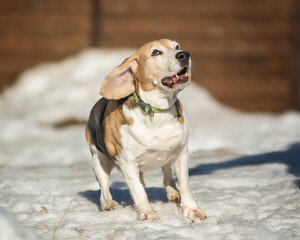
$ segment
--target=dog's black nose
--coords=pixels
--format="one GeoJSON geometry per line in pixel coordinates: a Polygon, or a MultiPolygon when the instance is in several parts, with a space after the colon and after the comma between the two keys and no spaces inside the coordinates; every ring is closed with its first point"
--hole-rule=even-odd
{"type": "Polygon", "coordinates": [[[178,52],[175,56],[177,60],[178,59],[183,65],[186,65],[188,63],[190,55],[189,53],[185,51],[180,51],[182,52],[178,52]]]}

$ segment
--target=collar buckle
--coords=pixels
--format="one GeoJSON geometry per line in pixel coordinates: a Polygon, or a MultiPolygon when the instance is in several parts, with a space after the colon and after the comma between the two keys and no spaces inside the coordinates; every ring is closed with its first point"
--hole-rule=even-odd
{"type": "Polygon", "coordinates": [[[148,105],[149,108],[148,113],[152,118],[154,116],[154,112],[151,106],[152,105],[148,105]]]}

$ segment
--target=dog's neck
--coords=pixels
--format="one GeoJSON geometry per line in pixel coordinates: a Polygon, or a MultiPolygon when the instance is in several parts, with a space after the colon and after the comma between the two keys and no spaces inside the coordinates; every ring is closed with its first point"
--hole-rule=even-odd
{"type": "Polygon", "coordinates": [[[139,89],[138,94],[141,100],[146,103],[152,106],[153,107],[160,109],[167,109],[171,108],[174,104],[176,102],[177,98],[178,91],[168,92],[170,91],[163,91],[157,88],[157,89],[150,91],[144,91],[141,89],[139,89]]]}

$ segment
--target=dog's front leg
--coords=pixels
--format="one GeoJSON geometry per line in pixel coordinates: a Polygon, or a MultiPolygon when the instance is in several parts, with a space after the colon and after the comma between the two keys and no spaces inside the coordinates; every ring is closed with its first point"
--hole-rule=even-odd
{"type": "Polygon", "coordinates": [[[183,213],[183,215],[187,217],[193,222],[194,222],[196,217],[198,217],[203,220],[207,218],[206,217],[205,213],[201,210],[203,209],[199,208],[193,196],[190,186],[189,182],[188,169],[188,150],[186,145],[180,155],[179,153],[178,158],[173,161],[173,164],[176,175],[178,180],[179,186],[179,190],[181,197],[181,206],[183,213]]]}
{"type": "Polygon", "coordinates": [[[138,212],[138,219],[141,220],[155,220],[159,219],[159,217],[157,213],[152,209],[149,203],[146,192],[140,179],[138,166],[127,164],[120,164],[120,168],[124,176],[126,182],[130,190],[131,195],[133,199],[138,212]]]}

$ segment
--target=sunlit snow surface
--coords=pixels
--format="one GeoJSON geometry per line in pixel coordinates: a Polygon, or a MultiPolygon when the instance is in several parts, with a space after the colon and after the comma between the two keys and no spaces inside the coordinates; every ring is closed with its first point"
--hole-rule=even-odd
{"type": "Polygon", "coordinates": [[[291,111],[281,115],[261,114],[246,114],[223,106],[211,97],[208,92],[192,84],[179,95],[190,121],[190,183],[197,201],[209,218],[205,221],[197,220],[194,224],[182,217],[179,208],[167,201],[162,182],[161,170],[145,173],[148,196],[152,206],[159,213],[160,221],[138,221],[129,192],[121,174],[114,170],[111,177],[111,188],[113,197],[121,204],[118,209],[110,212],[100,212],[98,208],[100,191],[93,174],[90,162],[90,154],[84,138],[84,125],[69,125],[62,128],[64,122],[85,121],[93,104],[100,97],[98,94],[102,79],[134,51],[132,50],[89,50],[61,62],[38,66],[24,73],[16,85],[6,91],[0,98],[0,239],[143,239],[294,239],[300,239],[300,193],[299,189],[300,163],[300,114],[291,111]]]}

